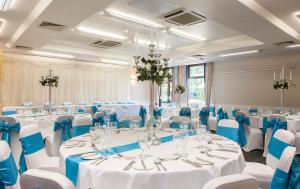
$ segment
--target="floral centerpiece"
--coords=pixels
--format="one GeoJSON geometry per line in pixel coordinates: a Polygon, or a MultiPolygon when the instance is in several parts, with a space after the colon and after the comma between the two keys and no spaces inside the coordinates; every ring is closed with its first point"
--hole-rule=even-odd
{"type": "Polygon", "coordinates": [[[51,98],[51,88],[54,87],[58,87],[59,79],[59,77],[57,76],[53,76],[52,74],[52,70],[49,70],[49,74],[46,76],[41,76],[41,80],[40,78],[39,83],[43,86],[49,87],[49,107],[47,107],[47,108],[50,114],[51,110],[51,105],[52,107],[51,98]]]}
{"type": "Polygon", "coordinates": [[[177,85],[175,89],[175,93],[178,94],[183,94],[185,92],[185,88],[183,86],[179,85],[177,85]]]}
{"type": "Polygon", "coordinates": [[[289,87],[289,83],[284,79],[280,79],[282,80],[275,80],[273,84],[273,88],[276,90],[281,89],[288,89],[289,87]]]}

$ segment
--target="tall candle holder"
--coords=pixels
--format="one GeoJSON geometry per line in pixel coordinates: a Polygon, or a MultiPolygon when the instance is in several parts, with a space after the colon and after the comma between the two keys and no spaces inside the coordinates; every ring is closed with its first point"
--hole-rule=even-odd
{"type": "Polygon", "coordinates": [[[276,90],[280,90],[280,113],[283,114],[284,114],[284,90],[288,90],[290,88],[295,88],[297,84],[293,83],[292,73],[292,69],[286,69],[284,64],[279,72],[279,78],[277,81],[276,76],[276,71],[273,72],[273,88],[276,90]],[[285,78],[285,71],[288,70],[289,72],[289,79],[288,82],[285,78]]]}

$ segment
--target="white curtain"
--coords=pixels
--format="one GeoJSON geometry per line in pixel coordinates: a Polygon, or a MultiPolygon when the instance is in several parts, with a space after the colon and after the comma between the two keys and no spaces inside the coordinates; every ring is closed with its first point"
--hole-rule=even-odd
{"type": "Polygon", "coordinates": [[[213,70],[213,67],[214,63],[210,62],[211,63],[206,63],[205,72],[205,100],[206,106],[210,106],[211,95],[212,87],[213,70]]]}
{"type": "Polygon", "coordinates": [[[186,66],[180,66],[178,67],[173,67],[173,72],[172,89],[173,89],[172,92],[173,102],[174,102],[180,105],[186,106],[187,104],[187,68],[186,66]],[[185,91],[183,94],[179,95],[180,94],[175,94],[175,89],[177,85],[179,85],[184,86],[185,90],[185,91]]]}
{"type": "Polygon", "coordinates": [[[59,76],[59,85],[57,88],[53,88],[52,97],[54,104],[60,104],[65,101],[71,101],[75,104],[81,101],[87,101],[92,104],[95,101],[110,101],[112,102],[129,100],[130,70],[130,66],[120,66],[106,65],[73,60],[69,60],[43,57],[4,53],[4,58],[1,75],[2,79],[1,91],[2,95],[1,103],[6,106],[13,106],[20,105],[27,100],[37,105],[41,105],[48,101],[48,88],[40,85],[39,81],[41,76],[48,74],[49,69],[53,70],[53,74],[59,76]]]}

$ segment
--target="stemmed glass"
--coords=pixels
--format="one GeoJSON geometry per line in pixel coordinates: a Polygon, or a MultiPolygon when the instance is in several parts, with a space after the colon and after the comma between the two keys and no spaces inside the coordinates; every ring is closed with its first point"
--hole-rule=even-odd
{"type": "Polygon", "coordinates": [[[148,142],[148,138],[147,134],[143,132],[143,133],[140,134],[138,141],[141,151],[140,155],[139,155],[141,160],[145,159],[146,158],[145,153],[146,147],[147,149],[148,142]]]}

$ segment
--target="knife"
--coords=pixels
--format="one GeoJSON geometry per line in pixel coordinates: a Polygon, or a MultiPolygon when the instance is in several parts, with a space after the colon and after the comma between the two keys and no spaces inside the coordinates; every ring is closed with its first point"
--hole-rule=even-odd
{"type": "Polygon", "coordinates": [[[124,170],[128,170],[132,167],[135,162],[134,160],[132,161],[124,168],[122,169],[124,170]]]}

